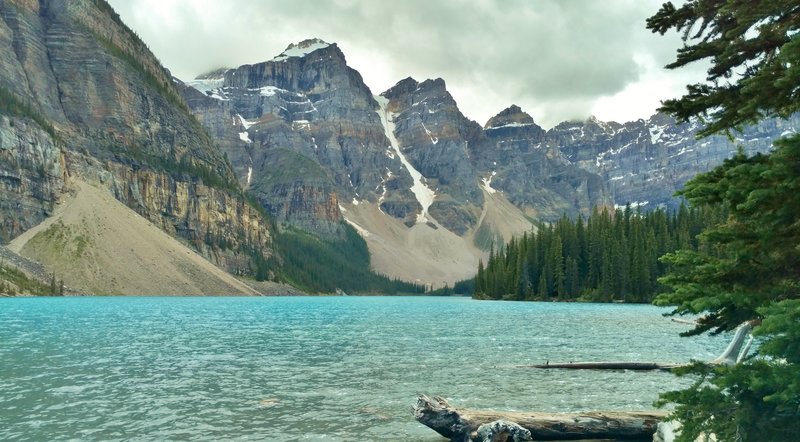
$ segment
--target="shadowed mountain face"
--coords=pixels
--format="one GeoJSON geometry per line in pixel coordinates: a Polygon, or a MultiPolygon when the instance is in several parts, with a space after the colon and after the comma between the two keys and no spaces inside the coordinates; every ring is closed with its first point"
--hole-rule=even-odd
{"type": "Polygon", "coordinates": [[[196,115],[217,138],[234,165],[239,180],[279,219],[324,234],[332,234],[342,217],[338,204],[370,203],[410,227],[428,215],[445,228],[462,237],[476,227],[484,202],[483,191],[500,191],[527,216],[548,221],[563,215],[585,214],[596,205],[676,205],[673,193],[691,176],[719,164],[742,144],[747,152],[769,150],[772,139],[797,126],[797,120],[784,121],[770,120],[746,130],[743,137],[732,142],[720,136],[696,141],[697,123],[679,125],[665,114],[623,124],[599,121],[565,122],[545,131],[517,106],[510,106],[481,127],[463,115],[441,79],[419,82],[409,77],[375,98],[358,73],[347,66],[345,57],[336,45],[313,39],[292,46],[269,62],[215,71],[188,83],[182,90],[196,115]],[[417,188],[433,197],[431,202],[413,190],[417,188]]]}
{"type": "Polygon", "coordinates": [[[660,206],[675,207],[680,203],[673,195],[687,181],[698,173],[708,171],[736,153],[740,147],[747,154],[769,151],[774,140],[784,135],[800,130],[800,116],[795,115],[786,120],[772,119],[763,120],[759,124],[745,128],[742,133],[733,133],[733,140],[723,136],[713,136],[700,140],[696,139],[696,134],[701,125],[696,121],[678,125],[673,118],[663,114],[656,114],[646,120],[639,120],[623,124],[602,122],[592,118],[584,122],[571,122],[563,123],[548,131],[548,137],[569,161],[588,171],[600,174],[610,195],[617,205],[630,204],[650,209],[660,206]]]}
{"type": "Polygon", "coordinates": [[[277,219],[331,238],[341,236],[341,219],[356,225],[375,253],[409,246],[423,227],[448,233],[484,250],[504,238],[531,228],[531,220],[551,221],[563,215],[588,214],[593,207],[631,204],[648,208],[677,205],[672,195],[689,177],[718,165],[741,144],[747,152],[768,151],[774,138],[798,127],[798,120],[763,122],[732,142],[720,136],[696,141],[697,123],[677,125],[670,117],[658,114],[648,119],[621,124],[590,119],[580,122],[566,122],[546,131],[521,109],[513,105],[497,114],[482,127],[462,114],[442,79],[418,81],[408,77],[380,95],[373,95],[336,45],[313,39],[294,44],[273,59],[259,64],[217,70],[180,86],[193,112],[214,136],[231,161],[239,181],[277,219]],[[405,235],[393,226],[390,242],[386,227],[396,222],[408,229],[405,235]]]}
{"type": "Polygon", "coordinates": [[[442,79],[419,82],[409,77],[379,96],[374,96],[357,72],[348,67],[339,47],[314,39],[290,46],[283,54],[263,63],[219,70],[186,83],[183,93],[196,115],[218,140],[231,160],[241,183],[278,219],[327,235],[337,233],[331,229],[342,216],[338,205],[370,203],[410,228],[424,219],[463,237],[476,228],[484,205],[484,188],[492,175],[509,199],[528,214],[548,219],[567,213],[584,213],[597,204],[611,204],[599,176],[576,166],[553,149],[535,147],[545,133],[516,107],[504,112],[486,129],[463,116],[442,79]]]}
{"type": "Polygon", "coordinates": [[[249,257],[240,251],[257,250],[263,255],[270,255],[270,230],[261,217],[241,196],[233,171],[213,141],[189,111],[167,71],[104,1],[94,0],[0,1],[0,94],[3,109],[0,118],[0,240],[5,242],[51,215],[54,203],[71,187],[74,176],[100,184],[122,202],[170,234],[190,242],[207,257],[232,271],[249,272],[249,257]]]}

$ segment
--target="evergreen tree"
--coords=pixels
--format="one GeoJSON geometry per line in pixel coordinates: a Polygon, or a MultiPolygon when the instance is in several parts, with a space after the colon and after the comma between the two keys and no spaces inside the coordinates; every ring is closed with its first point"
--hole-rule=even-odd
{"type": "Polygon", "coordinates": [[[476,295],[497,299],[527,300],[556,298],[566,300],[581,298],[598,301],[621,299],[636,302],[649,302],[661,287],[656,282],[656,278],[663,275],[666,265],[657,261],[662,252],[673,251],[678,242],[692,249],[697,243],[689,240],[679,241],[679,237],[690,238],[692,230],[721,220],[720,210],[685,208],[669,216],[663,209],[647,213],[618,211],[595,211],[587,220],[562,218],[552,225],[542,225],[537,231],[512,240],[498,252],[492,250],[486,264],[480,262],[475,282],[476,295]],[[657,235],[661,237],[662,246],[658,245],[657,235]]]}
{"type": "MultiPolygon", "coordinates": [[[[727,219],[701,233],[696,251],[681,251],[667,255],[665,261],[672,269],[662,282],[672,287],[672,291],[657,298],[660,305],[676,305],[676,313],[701,313],[699,325],[690,334],[731,330],[744,321],[755,323],[754,334],[761,336],[755,356],[733,366],[710,366],[698,364],[682,372],[697,376],[693,387],[663,395],[660,403],[675,403],[673,416],[683,424],[679,441],[690,441],[713,434],[717,440],[800,441],[800,290],[800,136],[794,134],[776,142],[773,153],[748,158],[741,153],[712,171],[698,176],[686,184],[683,194],[694,206],[722,207],[730,212],[727,219]]],[[[676,68],[703,59],[711,62],[706,83],[690,85],[686,96],[665,102],[663,109],[683,121],[698,116],[709,122],[702,135],[732,130],[767,116],[787,116],[800,110],[800,1],[763,0],[741,1],[693,0],[678,8],[667,2],[647,23],[649,30],[663,34],[671,29],[682,31],[685,46],[678,51],[677,60],[667,67],[676,68]]]]}
{"type": "Polygon", "coordinates": [[[701,132],[703,136],[733,129],[772,116],[787,117],[800,109],[800,90],[797,86],[800,75],[800,39],[796,38],[799,27],[800,3],[795,0],[691,0],[677,8],[670,2],[665,3],[657,13],[647,20],[647,28],[662,35],[672,29],[683,33],[684,47],[678,50],[677,59],[666,67],[673,70],[701,60],[711,62],[706,83],[688,85],[687,94],[680,98],[665,101],[661,110],[672,114],[682,122],[698,115],[709,123],[701,132]]]}

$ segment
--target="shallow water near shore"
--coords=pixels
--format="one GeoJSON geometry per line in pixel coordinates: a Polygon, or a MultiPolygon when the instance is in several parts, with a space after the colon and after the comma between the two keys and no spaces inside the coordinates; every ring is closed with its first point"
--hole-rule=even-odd
{"type": "Polygon", "coordinates": [[[441,441],[440,437],[414,420],[411,409],[418,394],[441,395],[459,407],[552,411],[649,409],[659,393],[686,384],[668,373],[652,372],[534,370],[512,366],[538,363],[611,360],[674,363],[715,358],[725,347],[728,337],[678,337],[690,327],[660,316],[667,310],[645,305],[489,302],[458,298],[395,297],[189,298],[87,298],[0,299],[0,440],[198,440],[441,441]]]}

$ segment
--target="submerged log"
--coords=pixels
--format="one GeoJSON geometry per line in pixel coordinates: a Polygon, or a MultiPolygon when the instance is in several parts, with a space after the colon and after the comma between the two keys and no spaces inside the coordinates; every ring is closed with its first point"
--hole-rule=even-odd
{"type": "Polygon", "coordinates": [[[557,369],[596,369],[619,370],[631,370],[642,371],[663,370],[668,371],[680,366],[675,364],[662,364],[646,362],[581,362],[559,363],[548,363],[544,364],[528,365],[519,365],[514,367],[519,368],[557,369]]]}
{"type": "Polygon", "coordinates": [[[496,441],[519,441],[528,440],[525,432],[518,429],[520,427],[530,433],[533,440],[570,440],[593,439],[641,440],[651,439],[657,428],[657,424],[666,417],[666,413],[654,412],[587,412],[565,413],[513,412],[499,412],[483,410],[474,410],[453,408],[444,398],[420,395],[414,408],[414,413],[417,420],[452,441],[459,442],[496,441]]]}

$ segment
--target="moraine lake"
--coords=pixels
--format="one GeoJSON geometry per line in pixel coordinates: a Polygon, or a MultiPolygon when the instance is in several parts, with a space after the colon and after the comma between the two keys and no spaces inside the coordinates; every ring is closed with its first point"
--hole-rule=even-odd
{"type": "Polygon", "coordinates": [[[550,362],[618,360],[671,363],[716,357],[726,346],[728,336],[682,338],[677,335],[690,327],[661,316],[666,310],[647,305],[494,302],[457,298],[400,297],[177,298],[162,297],[101,297],[93,298],[30,298],[0,299],[0,441],[109,440],[418,441],[442,441],[438,435],[414,420],[411,410],[418,393],[441,395],[459,407],[553,411],[650,409],[659,392],[686,384],[668,373],[651,372],[533,370],[512,366],[550,362]]]}

